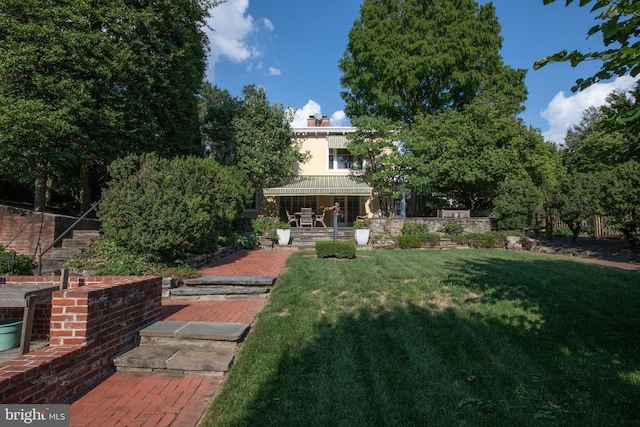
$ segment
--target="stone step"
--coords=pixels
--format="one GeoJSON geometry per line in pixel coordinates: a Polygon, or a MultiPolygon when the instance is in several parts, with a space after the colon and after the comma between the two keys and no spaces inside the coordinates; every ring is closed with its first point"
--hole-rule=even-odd
{"type": "Polygon", "coordinates": [[[266,276],[201,276],[201,277],[183,280],[183,286],[170,289],[167,294],[169,298],[180,299],[199,299],[202,297],[211,297],[238,298],[261,295],[263,296],[269,293],[271,286],[275,283],[276,277],[266,276]]]}
{"type": "Polygon", "coordinates": [[[238,323],[205,322],[189,321],[158,321],[139,331],[140,338],[146,337],[169,338],[187,340],[231,341],[238,342],[242,340],[249,329],[249,325],[238,323]]]}
{"type": "Polygon", "coordinates": [[[195,287],[180,287],[170,290],[170,297],[189,297],[212,296],[233,296],[267,294],[271,290],[267,287],[227,286],[203,287],[201,286],[195,287]]]}
{"type": "Polygon", "coordinates": [[[271,286],[275,283],[276,277],[268,276],[223,276],[225,275],[217,276],[212,275],[210,276],[201,276],[196,278],[186,279],[183,280],[183,284],[187,286],[239,286],[237,287],[246,286],[258,286],[267,287],[271,286]]]}
{"type": "Polygon", "coordinates": [[[51,258],[56,259],[65,259],[65,260],[78,253],[81,252],[84,247],[85,246],[79,247],[71,247],[51,248],[51,258]]]}
{"type": "Polygon", "coordinates": [[[177,375],[198,375],[215,376],[222,375],[230,369],[237,349],[237,344],[243,340],[249,329],[249,325],[236,323],[159,321],[140,331],[140,345],[126,353],[115,358],[113,363],[118,371],[125,372],[151,373],[177,375]]]}
{"type": "Polygon", "coordinates": [[[182,348],[171,346],[140,346],[115,359],[114,363],[117,371],[122,372],[177,375],[188,375],[221,376],[229,370],[233,362],[235,351],[216,352],[212,351],[201,351],[188,348],[182,348]]]}

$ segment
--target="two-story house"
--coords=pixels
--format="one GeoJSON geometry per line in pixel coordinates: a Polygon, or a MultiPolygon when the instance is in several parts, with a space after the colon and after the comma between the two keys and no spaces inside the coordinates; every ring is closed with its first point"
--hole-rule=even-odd
{"type": "Polygon", "coordinates": [[[281,186],[264,189],[257,211],[264,215],[277,212],[281,218],[286,217],[286,211],[291,213],[299,212],[301,207],[311,207],[314,213],[322,207],[332,206],[335,202],[339,202],[343,213],[338,222],[339,227],[352,225],[358,215],[363,215],[369,212],[372,192],[372,188],[361,179],[362,171],[355,168],[361,167],[347,150],[347,135],[356,131],[354,127],[331,127],[329,119],[323,115],[317,114],[308,118],[307,127],[293,129],[295,137],[301,142],[301,150],[310,154],[308,162],[299,165],[296,176],[281,186]]]}

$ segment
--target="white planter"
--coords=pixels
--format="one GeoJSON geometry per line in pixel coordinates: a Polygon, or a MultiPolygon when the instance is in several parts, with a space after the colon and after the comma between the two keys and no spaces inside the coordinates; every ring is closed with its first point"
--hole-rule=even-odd
{"type": "Polygon", "coordinates": [[[367,245],[367,244],[369,240],[370,230],[368,229],[355,229],[354,231],[356,244],[359,245],[367,245]]]}
{"type": "Polygon", "coordinates": [[[290,229],[276,229],[277,234],[278,238],[278,244],[281,245],[288,245],[290,240],[290,229]]]}

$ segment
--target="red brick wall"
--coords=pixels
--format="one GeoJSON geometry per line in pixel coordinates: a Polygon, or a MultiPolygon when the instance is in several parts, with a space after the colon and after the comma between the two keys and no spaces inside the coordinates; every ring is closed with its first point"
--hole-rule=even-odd
{"type": "MultiPolygon", "coordinates": [[[[47,247],[69,227],[75,222],[77,218],[62,215],[37,212],[0,205],[0,244],[6,249],[14,250],[19,254],[34,256],[47,247]]],[[[81,230],[99,230],[99,221],[92,219],[84,219],[74,229],[81,230]]],[[[42,256],[46,258],[51,256],[51,250],[42,256]]]]}
{"type": "MultiPolygon", "coordinates": [[[[23,403],[44,404],[67,403],[80,393],[98,382],[113,371],[112,358],[133,346],[137,330],[160,318],[162,283],[161,277],[91,277],[85,278],[71,277],[68,289],[53,292],[50,325],[50,345],[7,362],[0,364],[0,403],[23,403]],[[85,280],[85,286],[78,286],[81,279],[85,280]]],[[[15,278],[10,280],[25,283],[35,278],[29,277],[15,278]]]]}

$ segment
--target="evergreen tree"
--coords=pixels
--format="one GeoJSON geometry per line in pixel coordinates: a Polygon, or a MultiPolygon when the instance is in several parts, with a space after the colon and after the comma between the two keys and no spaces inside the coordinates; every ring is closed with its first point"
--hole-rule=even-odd
{"type": "Polygon", "coordinates": [[[74,192],[86,208],[91,199],[92,172],[103,171],[112,160],[128,153],[155,151],[165,156],[201,152],[198,124],[196,93],[201,83],[205,67],[206,37],[202,30],[208,12],[217,2],[210,0],[179,0],[167,2],[144,2],[129,0],[82,1],[60,0],[3,0],[0,4],[0,164],[5,179],[35,187],[34,207],[44,209],[48,183],[73,182],[74,192]]]}
{"type": "Polygon", "coordinates": [[[435,114],[449,109],[460,111],[480,93],[491,90],[502,93],[515,113],[519,112],[527,94],[524,79],[526,71],[513,69],[503,64],[500,52],[502,40],[494,6],[490,3],[481,6],[474,0],[364,0],[358,18],[350,31],[348,45],[339,66],[343,73],[341,84],[346,90],[341,94],[346,103],[345,112],[349,117],[378,116],[412,125],[420,114],[435,114]]]}

